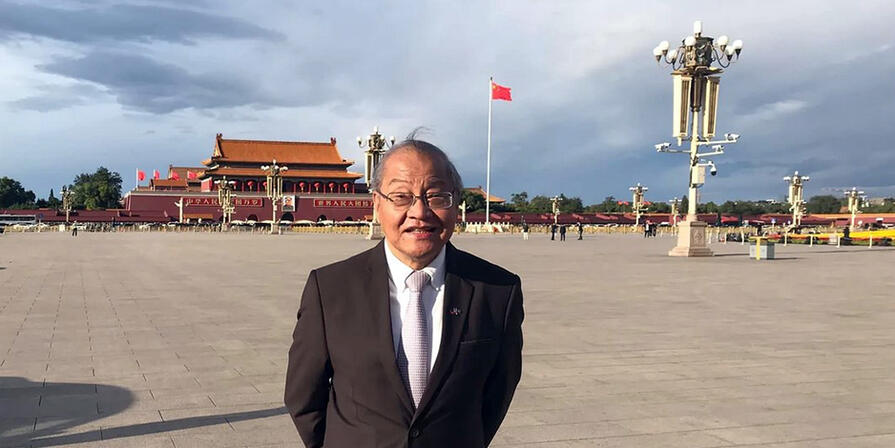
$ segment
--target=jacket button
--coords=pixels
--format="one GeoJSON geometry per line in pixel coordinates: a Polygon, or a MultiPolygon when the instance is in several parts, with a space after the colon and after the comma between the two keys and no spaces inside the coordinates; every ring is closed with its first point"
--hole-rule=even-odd
{"type": "Polygon", "coordinates": [[[421,433],[419,429],[415,428],[413,428],[410,432],[410,436],[411,438],[415,438],[419,437],[421,433]]]}

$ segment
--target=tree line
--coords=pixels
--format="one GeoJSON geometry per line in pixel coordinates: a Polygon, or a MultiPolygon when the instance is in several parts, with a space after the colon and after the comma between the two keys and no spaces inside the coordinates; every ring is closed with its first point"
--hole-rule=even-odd
{"type": "MultiPolygon", "coordinates": [[[[83,173],[76,176],[71,184],[65,187],[71,192],[71,205],[73,209],[81,209],[94,210],[120,207],[122,178],[119,173],[111,171],[104,167],[100,167],[93,173],[83,173]]],[[[39,199],[33,191],[25,189],[19,181],[8,177],[0,177],[0,208],[15,209],[27,209],[40,208],[61,209],[63,205],[61,191],[58,196],[54,189],[50,189],[48,197],[39,199]]]]}
{"type": "MultiPolygon", "coordinates": [[[[727,201],[720,204],[713,202],[698,204],[697,209],[698,213],[749,216],[768,214],[791,214],[790,205],[784,202],[766,201],[727,201]]],[[[621,200],[609,195],[602,202],[585,206],[580,197],[570,197],[560,194],[558,204],[560,213],[618,213],[633,212],[633,207],[629,199],[621,200]]],[[[549,196],[538,195],[529,199],[528,193],[524,191],[510,195],[510,200],[502,204],[491,204],[491,211],[496,212],[552,213],[552,200],[549,196]]],[[[818,195],[810,198],[806,203],[807,212],[817,214],[846,213],[847,198],[830,195],[818,195]]],[[[466,201],[468,212],[485,212],[484,196],[464,190],[460,201],[466,201]]],[[[895,198],[886,198],[882,204],[862,207],[862,211],[870,213],[895,213],[895,198]]],[[[646,213],[671,213],[671,204],[663,202],[650,202],[645,208],[646,213]]],[[[685,194],[678,208],[680,214],[685,214],[688,209],[688,200],[685,194]]]]}

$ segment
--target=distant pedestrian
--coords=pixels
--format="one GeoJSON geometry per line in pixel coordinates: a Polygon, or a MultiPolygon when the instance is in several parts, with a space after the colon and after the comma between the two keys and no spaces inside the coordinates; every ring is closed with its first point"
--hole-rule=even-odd
{"type": "Polygon", "coordinates": [[[644,238],[648,238],[649,237],[650,227],[650,221],[646,221],[644,224],[643,230],[644,234],[643,233],[644,238]]]}
{"type": "Polygon", "coordinates": [[[578,239],[579,240],[583,240],[583,226],[581,222],[579,221],[578,223],[577,221],[578,239]]]}
{"type": "Polygon", "coordinates": [[[556,224],[552,224],[550,230],[551,228],[551,240],[555,240],[555,235],[557,230],[557,226],[556,224]]]}
{"type": "Polygon", "coordinates": [[[529,225],[523,221],[522,226],[523,240],[528,240],[529,238],[529,225]]]}
{"type": "Polygon", "coordinates": [[[72,231],[71,235],[74,237],[76,237],[78,234],[78,228],[76,225],[72,225],[72,231]]]}
{"type": "Polygon", "coordinates": [[[561,241],[565,241],[566,235],[566,225],[561,225],[559,229],[560,235],[560,239],[561,241]]]}

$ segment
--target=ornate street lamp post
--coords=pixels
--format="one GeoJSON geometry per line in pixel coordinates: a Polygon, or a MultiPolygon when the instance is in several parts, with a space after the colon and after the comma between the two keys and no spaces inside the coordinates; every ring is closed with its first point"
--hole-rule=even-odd
{"type": "Polygon", "coordinates": [[[272,213],[271,234],[279,233],[279,220],[277,216],[277,208],[282,198],[282,172],[288,171],[288,167],[278,165],[274,158],[272,164],[261,166],[261,170],[266,171],[266,191],[267,197],[271,200],[272,208],[272,213]]]}
{"type": "Polygon", "coordinates": [[[63,186],[61,190],[62,202],[62,207],[65,213],[65,221],[66,225],[69,223],[70,213],[72,209],[72,196],[73,192],[71,190],[68,186],[63,186]]]}
{"type": "Polygon", "coordinates": [[[644,201],[644,192],[648,191],[648,187],[643,186],[638,182],[636,186],[629,187],[629,190],[632,191],[633,196],[632,201],[632,208],[635,215],[635,226],[639,226],[640,220],[642,215],[645,210],[644,201]]]}
{"type": "Polygon", "coordinates": [[[672,198],[674,199],[668,201],[671,206],[671,220],[672,218],[671,226],[677,226],[678,220],[680,201],[677,197],[672,198]]]}
{"type": "Polygon", "coordinates": [[[862,205],[862,197],[865,192],[857,190],[854,186],[851,190],[845,190],[845,194],[848,200],[848,209],[851,215],[850,224],[850,230],[855,231],[855,223],[857,214],[861,213],[860,208],[862,205]]]}
{"type": "Polygon", "coordinates": [[[232,220],[232,214],[235,210],[232,193],[235,185],[235,181],[229,180],[224,175],[220,180],[216,180],[215,183],[218,187],[218,201],[222,211],[222,230],[225,231],[229,229],[229,226],[232,220]]]}
{"type": "MultiPolygon", "coordinates": [[[[369,134],[366,140],[359,136],[357,138],[358,146],[362,149],[366,147],[365,156],[365,181],[368,188],[372,185],[372,179],[376,168],[385,152],[394,144],[396,140],[394,136],[389,137],[387,141],[382,134],[379,134],[378,126],[373,128],[373,132],[369,134]]],[[[383,237],[375,205],[373,208],[373,218],[366,238],[371,240],[376,239],[382,239],[383,237]]]]}
{"type": "Polygon", "coordinates": [[[806,212],[805,205],[803,198],[803,187],[804,183],[810,181],[810,176],[799,175],[798,171],[795,171],[794,175],[782,177],[789,184],[788,193],[788,201],[792,215],[792,220],[790,228],[799,228],[801,224],[801,220],[806,212]]]}
{"type": "Polygon", "coordinates": [[[725,134],[723,140],[710,141],[715,135],[720,75],[726,67],[739,58],[743,42],[737,39],[731,43],[726,35],[716,39],[702,35],[702,21],[695,21],[692,36],[687,36],[679,47],[671,49],[668,41],[663,41],[652,51],[657,63],[663,61],[672,67],[674,92],[673,135],[677,140],[678,148],[686,141],[690,142],[690,150],[682,149],[671,149],[671,144],[666,142],[655,145],[657,152],[689,154],[689,173],[688,210],[686,221],[679,226],[677,246],[668,253],[672,256],[709,256],[714,255],[706,244],[706,224],[697,220],[698,188],[704,184],[706,167],[714,176],[717,171],[713,162],[704,158],[724,154],[724,144],[736,143],[740,135],[729,133],[725,134]],[[711,152],[699,153],[700,146],[711,146],[711,152]]]}
{"type": "Polygon", "coordinates": [[[554,225],[558,224],[558,220],[559,212],[560,214],[558,203],[559,205],[560,197],[558,196],[553,196],[555,197],[551,198],[552,204],[552,210],[554,221],[554,225]]]}
{"type": "Polygon", "coordinates": [[[178,223],[182,224],[183,222],[183,210],[184,204],[183,197],[180,197],[178,201],[173,204],[178,207],[179,214],[178,223]]]}

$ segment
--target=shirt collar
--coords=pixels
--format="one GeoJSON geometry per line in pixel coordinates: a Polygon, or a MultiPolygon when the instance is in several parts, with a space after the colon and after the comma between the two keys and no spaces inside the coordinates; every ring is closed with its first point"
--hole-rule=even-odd
{"type": "MultiPolygon", "coordinates": [[[[390,277],[392,281],[398,289],[403,291],[406,287],[406,280],[414,271],[413,269],[402,262],[393,253],[388,241],[385,241],[384,248],[390,277]]],[[[443,286],[445,275],[445,264],[446,244],[434,259],[425,267],[420,270],[429,274],[433,288],[437,290],[443,286]]]]}

